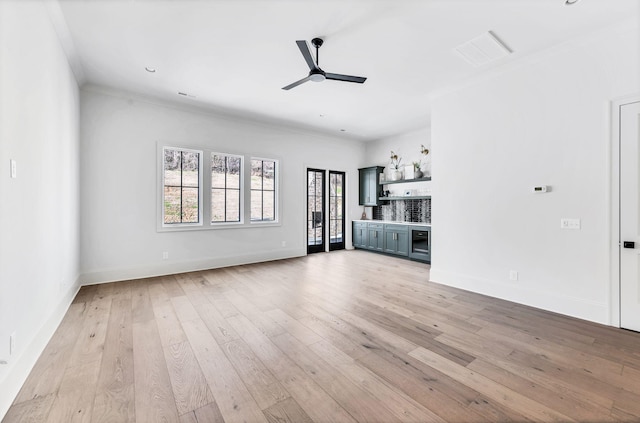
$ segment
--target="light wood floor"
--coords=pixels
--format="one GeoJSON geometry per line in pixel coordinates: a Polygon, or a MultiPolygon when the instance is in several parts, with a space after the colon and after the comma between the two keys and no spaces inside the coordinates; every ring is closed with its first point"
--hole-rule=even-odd
{"type": "Polygon", "coordinates": [[[430,266],[361,251],[341,251],[288,260],[82,288],[3,422],[299,422],[602,422],[640,422],[640,334],[594,324],[426,282],[430,266]]]}

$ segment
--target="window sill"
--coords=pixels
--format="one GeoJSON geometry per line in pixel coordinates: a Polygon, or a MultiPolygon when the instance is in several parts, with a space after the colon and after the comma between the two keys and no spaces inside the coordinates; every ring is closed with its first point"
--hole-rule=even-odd
{"type": "Polygon", "coordinates": [[[251,222],[247,223],[243,222],[225,223],[219,223],[191,225],[162,226],[157,228],[157,233],[170,232],[206,231],[209,230],[234,229],[246,229],[260,227],[282,226],[279,221],[272,221],[266,222],[261,221],[257,222],[251,222]]]}

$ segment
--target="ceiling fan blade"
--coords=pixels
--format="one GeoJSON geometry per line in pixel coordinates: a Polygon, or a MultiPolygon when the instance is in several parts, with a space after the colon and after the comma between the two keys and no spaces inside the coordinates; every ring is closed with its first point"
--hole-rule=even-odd
{"type": "Polygon", "coordinates": [[[325,75],[326,79],[358,83],[363,83],[365,82],[367,78],[365,77],[354,76],[348,75],[329,73],[325,73],[325,75]]]}
{"type": "Polygon", "coordinates": [[[308,42],[305,40],[297,40],[296,43],[298,46],[304,58],[308,65],[311,70],[318,69],[318,67],[313,59],[308,42]]]}
{"type": "Polygon", "coordinates": [[[310,76],[304,78],[289,85],[282,88],[284,90],[288,90],[304,83],[310,80],[310,76]]]}

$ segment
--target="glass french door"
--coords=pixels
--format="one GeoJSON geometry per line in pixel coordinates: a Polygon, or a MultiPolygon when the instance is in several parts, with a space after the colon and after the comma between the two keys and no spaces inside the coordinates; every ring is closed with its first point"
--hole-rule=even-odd
{"type": "Polygon", "coordinates": [[[345,249],[345,238],[344,240],[345,226],[344,216],[345,212],[345,203],[344,199],[345,191],[345,172],[329,171],[329,251],[345,249]]]}
{"type": "Polygon", "coordinates": [[[345,222],[344,218],[345,212],[345,172],[329,171],[327,181],[327,170],[307,168],[307,254],[327,251],[331,251],[345,248],[345,222]],[[328,200],[328,215],[326,204],[328,200]]]}
{"type": "Polygon", "coordinates": [[[324,221],[325,213],[325,170],[313,169],[307,169],[307,254],[325,251],[324,221]]]}

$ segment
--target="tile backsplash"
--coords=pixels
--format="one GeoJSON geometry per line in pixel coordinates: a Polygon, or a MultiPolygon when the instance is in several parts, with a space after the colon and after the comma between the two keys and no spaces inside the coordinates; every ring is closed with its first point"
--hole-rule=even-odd
{"type": "Polygon", "coordinates": [[[431,224],[431,198],[426,199],[416,199],[396,200],[390,201],[384,205],[373,207],[373,219],[378,220],[399,221],[431,224]]]}

